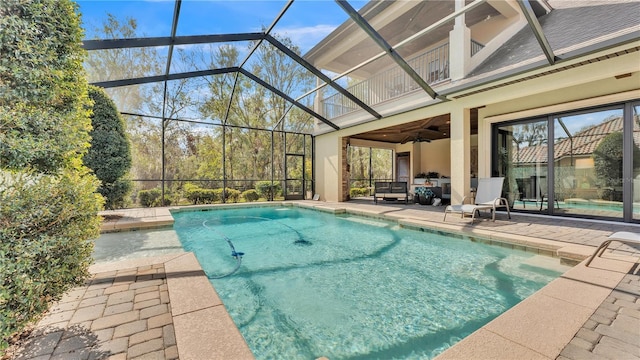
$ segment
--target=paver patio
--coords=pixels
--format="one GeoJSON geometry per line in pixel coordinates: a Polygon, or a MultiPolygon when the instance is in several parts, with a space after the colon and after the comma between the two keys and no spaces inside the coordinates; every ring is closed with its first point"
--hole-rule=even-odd
{"type": "MultiPolygon", "coordinates": [[[[249,359],[254,357],[191,253],[92,265],[93,277],[86,284],[67,293],[38,324],[15,359],[198,359],[220,358],[249,359]]],[[[639,249],[617,245],[613,257],[596,259],[594,269],[577,266],[530,298],[476,332],[444,354],[443,358],[456,358],[456,354],[474,354],[478,359],[490,353],[492,358],[526,357],[545,359],[640,359],[640,285],[639,249]],[[523,334],[520,340],[511,332],[501,337],[502,327],[520,323],[517,331],[535,329],[536,322],[544,321],[534,310],[549,303],[548,311],[567,310],[549,318],[550,324],[578,323],[568,329],[570,336],[551,344],[538,335],[523,334]],[[474,352],[481,347],[491,350],[494,345],[497,352],[474,352]],[[528,324],[530,314],[538,317],[528,324]],[[465,349],[470,343],[472,353],[467,353],[465,349]]],[[[602,240],[615,231],[640,231],[637,225],[602,222],[584,222],[568,219],[516,216],[510,220],[498,213],[496,222],[484,219],[472,225],[469,219],[452,218],[442,223],[442,209],[414,205],[373,205],[367,202],[331,203],[304,201],[298,205],[329,211],[348,209],[353,213],[399,220],[403,226],[432,228],[487,238],[505,247],[506,238],[513,247],[524,248],[579,261],[589,255],[602,240]]],[[[123,229],[140,229],[167,225],[173,222],[166,218],[167,209],[138,209],[126,212],[123,229]]],[[[105,224],[104,230],[118,230],[114,224],[105,224]]]]}
{"type": "Polygon", "coordinates": [[[99,359],[103,358],[116,359],[177,359],[178,355],[164,264],[157,264],[115,271],[96,273],[83,287],[79,287],[67,293],[63,297],[38,324],[37,330],[16,359],[99,359]]]}

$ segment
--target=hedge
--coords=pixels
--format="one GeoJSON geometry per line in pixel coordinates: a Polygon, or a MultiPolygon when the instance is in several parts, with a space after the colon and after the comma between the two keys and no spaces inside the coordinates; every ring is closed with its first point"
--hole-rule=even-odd
{"type": "Polygon", "coordinates": [[[105,198],[105,208],[112,209],[124,207],[126,198],[132,186],[131,181],[125,178],[131,166],[131,155],[130,144],[125,131],[125,123],[118,111],[116,106],[103,89],[93,86],[89,86],[89,97],[94,101],[92,117],[91,146],[84,158],[84,163],[93,170],[101,183],[98,190],[105,198]]]}
{"type": "Polygon", "coordinates": [[[245,199],[248,202],[252,202],[257,201],[260,197],[256,190],[252,189],[250,189],[243,192],[242,191],[241,197],[245,199]]]}
{"type": "Polygon", "coordinates": [[[0,235],[0,357],[9,339],[45,312],[52,300],[59,299],[64,292],[83,281],[87,277],[93,243],[89,240],[99,235],[99,218],[96,214],[102,206],[102,197],[96,193],[98,182],[81,161],[89,146],[91,123],[89,116],[91,107],[87,92],[87,79],[82,65],[87,53],[82,48],[83,34],[76,4],[69,0],[2,0],[0,4],[0,114],[0,235]]]}
{"type": "Polygon", "coordinates": [[[0,350],[8,345],[8,338],[47,310],[50,301],[59,299],[62,294],[74,286],[82,284],[87,275],[94,244],[89,239],[99,236],[99,219],[97,215],[102,199],[95,191],[97,184],[95,178],[80,175],[73,171],[63,171],[58,175],[0,172],[0,275],[0,331],[2,338],[0,350]]]}
{"type": "MultiPolygon", "coordinates": [[[[186,198],[194,204],[209,204],[222,202],[223,194],[223,188],[211,189],[204,189],[192,184],[186,184],[183,189],[186,198]]],[[[238,202],[241,192],[238,190],[230,188],[226,188],[226,195],[225,202],[238,202]]]]}
{"type": "Polygon", "coordinates": [[[368,196],[370,195],[370,191],[368,187],[364,187],[360,188],[351,188],[350,191],[350,197],[353,198],[357,197],[368,196]]]}
{"type": "Polygon", "coordinates": [[[172,204],[171,193],[165,191],[164,206],[162,203],[162,192],[160,188],[155,188],[147,190],[140,190],[137,195],[140,205],[144,207],[153,207],[168,206],[172,204]]]}
{"type": "Polygon", "coordinates": [[[255,184],[255,188],[260,197],[264,198],[268,200],[274,198],[281,193],[282,189],[280,183],[281,182],[276,182],[272,183],[271,181],[260,181],[255,184]]]}
{"type": "Polygon", "coordinates": [[[200,204],[211,204],[216,202],[220,202],[221,195],[217,193],[212,189],[206,189],[195,186],[185,189],[185,197],[189,200],[195,205],[200,204]]]}

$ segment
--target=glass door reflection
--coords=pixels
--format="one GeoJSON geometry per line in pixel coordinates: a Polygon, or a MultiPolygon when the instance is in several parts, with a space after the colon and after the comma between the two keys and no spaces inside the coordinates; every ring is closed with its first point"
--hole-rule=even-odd
{"type": "Polygon", "coordinates": [[[633,133],[634,150],[633,153],[633,179],[632,183],[633,191],[632,190],[633,198],[632,196],[633,207],[632,218],[635,220],[640,220],[640,157],[639,153],[640,145],[640,103],[632,104],[633,133]]]}
{"type": "MultiPolygon", "coordinates": [[[[623,175],[623,108],[582,113],[574,115],[560,116],[554,118],[554,182],[555,205],[554,214],[583,215],[616,218],[623,218],[623,175]]],[[[546,206],[551,206],[547,200],[546,206]]]]}
{"type": "Polygon", "coordinates": [[[524,211],[535,212],[542,211],[545,198],[547,185],[548,132],[547,119],[516,124],[499,126],[497,134],[498,145],[497,172],[494,176],[504,176],[503,195],[508,201],[511,208],[524,211]]]}

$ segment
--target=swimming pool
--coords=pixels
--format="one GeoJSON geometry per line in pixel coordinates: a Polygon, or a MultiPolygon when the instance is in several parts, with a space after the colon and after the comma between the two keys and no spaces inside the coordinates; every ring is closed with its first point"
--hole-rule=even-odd
{"type": "Polygon", "coordinates": [[[266,207],[174,213],[174,227],[185,249],[194,252],[257,359],[281,358],[312,359],[323,356],[333,359],[391,359],[432,358],[519,302],[562,273],[545,265],[550,259],[530,253],[470,241],[461,237],[404,229],[394,223],[348,215],[339,216],[293,207],[266,207]],[[245,253],[238,271],[228,276],[216,279],[233,271],[236,266],[227,238],[237,251],[245,253]]]}

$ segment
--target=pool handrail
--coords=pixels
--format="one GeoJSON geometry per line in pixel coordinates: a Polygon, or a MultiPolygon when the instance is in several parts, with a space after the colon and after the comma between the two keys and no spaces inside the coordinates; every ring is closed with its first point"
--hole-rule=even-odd
{"type": "Polygon", "coordinates": [[[590,257],[588,261],[585,263],[585,267],[588,267],[595,257],[600,257],[612,242],[615,241],[623,243],[623,244],[640,245],[640,234],[631,232],[619,231],[621,232],[616,232],[610,235],[607,240],[603,241],[601,244],[590,257]]]}

